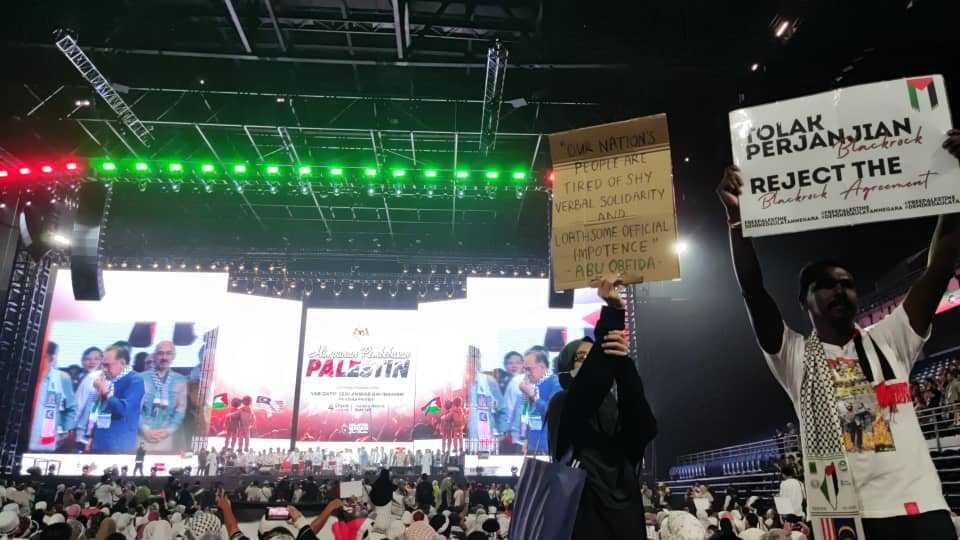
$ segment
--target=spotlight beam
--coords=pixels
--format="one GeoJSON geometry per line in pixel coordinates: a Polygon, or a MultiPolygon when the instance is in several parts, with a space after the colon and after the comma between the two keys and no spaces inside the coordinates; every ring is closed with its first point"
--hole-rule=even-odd
{"type": "MultiPolygon", "coordinates": [[[[220,164],[221,170],[226,171],[226,169],[219,155],[209,141],[202,129],[198,124],[195,124],[195,128],[205,144],[213,156],[218,162],[220,164]]],[[[241,191],[238,193],[255,219],[260,224],[261,228],[265,228],[265,225],[259,215],[254,209],[249,200],[244,193],[241,191]]],[[[236,180],[232,178],[231,179],[236,185],[236,180]]]]}
{"type": "Polygon", "coordinates": [[[233,24],[239,36],[241,42],[246,53],[251,54],[252,50],[238,17],[231,0],[224,0],[226,6],[233,24]]]}
{"type": "Polygon", "coordinates": [[[264,0],[267,10],[270,19],[276,34],[277,40],[280,47],[283,52],[287,53],[287,47],[274,12],[272,4],[272,0],[264,0]]]}

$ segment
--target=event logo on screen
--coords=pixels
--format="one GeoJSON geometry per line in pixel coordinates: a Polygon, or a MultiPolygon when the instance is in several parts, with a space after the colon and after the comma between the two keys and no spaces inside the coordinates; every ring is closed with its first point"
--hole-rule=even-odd
{"type": "Polygon", "coordinates": [[[410,351],[398,351],[392,347],[387,346],[379,347],[362,347],[356,350],[331,350],[322,345],[319,350],[309,353],[305,377],[349,377],[372,378],[407,378],[409,374],[410,363],[412,355],[410,351]]]}

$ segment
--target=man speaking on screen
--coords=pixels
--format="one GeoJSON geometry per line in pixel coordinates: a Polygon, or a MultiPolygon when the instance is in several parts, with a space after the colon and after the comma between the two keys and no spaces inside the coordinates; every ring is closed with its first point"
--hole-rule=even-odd
{"type": "Polygon", "coordinates": [[[119,345],[113,345],[105,350],[102,366],[103,374],[93,383],[99,397],[93,412],[96,424],[93,434],[92,449],[94,453],[133,452],[136,447],[136,441],[139,424],[141,403],[144,395],[144,384],[141,375],[133,371],[129,365],[130,359],[129,349],[119,345]]]}
{"type": "MultiPolygon", "coordinates": [[[[734,267],[756,337],[772,372],[791,398],[799,416],[808,490],[808,509],[813,517],[823,517],[821,524],[841,521],[830,516],[861,519],[867,540],[920,538],[934,540],[957,538],[941,486],[916,416],[909,388],[909,374],[928,337],[936,309],[954,271],[960,249],[960,215],[943,215],[939,219],[929,251],[927,267],[903,300],[886,318],[870,328],[859,328],[854,321],[857,311],[857,294],[853,276],[842,264],[830,261],[813,262],[800,270],[798,300],[812,321],[813,331],[808,338],[785,326],[778,306],[765,288],[759,263],[751,240],[742,235],[739,200],[743,182],[736,167],[727,168],[717,192],[728,216],[729,238],[734,267]],[[868,425],[862,422],[854,429],[841,415],[841,411],[870,411],[873,421],[868,425]]],[[[960,158],[960,130],[951,130],[942,146],[960,158]]]]}
{"type": "Polygon", "coordinates": [[[176,436],[185,416],[187,405],[187,378],[170,368],[177,354],[174,345],[171,341],[160,341],[155,348],[152,367],[141,374],[144,382],[144,399],[141,407],[140,438],[145,448],[151,452],[160,452],[177,450],[183,446],[176,436]]]}

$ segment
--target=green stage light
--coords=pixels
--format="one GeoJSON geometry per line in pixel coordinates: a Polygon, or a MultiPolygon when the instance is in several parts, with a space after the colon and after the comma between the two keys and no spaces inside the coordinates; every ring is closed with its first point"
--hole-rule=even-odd
{"type": "Polygon", "coordinates": [[[102,164],[102,169],[106,171],[115,171],[117,167],[115,163],[113,162],[107,161],[102,164]]]}
{"type": "Polygon", "coordinates": [[[460,179],[464,179],[468,178],[470,174],[469,171],[463,170],[458,170],[460,171],[456,171],[455,176],[460,179]]]}
{"type": "Polygon", "coordinates": [[[141,172],[145,172],[149,170],[148,164],[144,162],[139,162],[135,163],[135,170],[141,172]]]}
{"type": "Polygon", "coordinates": [[[182,164],[178,163],[170,163],[168,166],[169,171],[172,173],[179,173],[183,171],[183,167],[182,164]]]}
{"type": "Polygon", "coordinates": [[[298,173],[302,176],[308,176],[312,174],[312,168],[309,166],[300,166],[298,169],[298,173]]]}
{"type": "Polygon", "coordinates": [[[485,173],[485,177],[489,180],[495,180],[499,178],[499,172],[495,171],[488,171],[485,173]]]}
{"type": "Polygon", "coordinates": [[[432,169],[428,169],[424,171],[424,176],[428,178],[435,178],[438,176],[438,172],[432,169]]]}
{"type": "Polygon", "coordinates": [[[344,169],[340,167],[334,167],[330,169],[330,172],[331,176],[342,176],[344,173],[344,169]]]}
{"type": "Polygon", "coordinates": [[[280,174],[279,173],[279,167],[275,165],[268,165],[266,169],[267,174],[274,175],[280,174]]]}
{"type": "Polygon", "coordinates": [[[512,176],[513,180],[525,180],[526,178],[526,173],[521,171],[517,171],[512,173],[512,176]]]}
{"type": "Polygon", "coordinates": [[[214,172],[214,165],[212,164],[206,163],[201,165],[201,172],[204,173],[210,173],[214,172]]]}
{"type": "Polygon", "coordinates": [[[237,164],[233,166],[233,171],[238,174],[245,174],[247,171],[247,166],[244,164],[237,164]]]}
{"type": "Polygon", "coordinates": [[[404,169],[394,169],[391,174],[395,177],[402,177],[406,176],[406,170],[404,169]]]}
{"type": "Polygon", "coordinates": [[[364,175],[370,177],[376,177],[378,172],[376,168],[366,168],[364,171],[364,175]]]}

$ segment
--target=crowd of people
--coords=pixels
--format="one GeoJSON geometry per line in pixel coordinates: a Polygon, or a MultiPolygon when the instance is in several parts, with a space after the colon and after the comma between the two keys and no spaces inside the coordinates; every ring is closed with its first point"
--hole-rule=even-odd
{"type": "Polygon", "coordinates": [[[433,479],[424,473],[417,481],[394,479],[387,468],[374,478],[369,474],[360,484],[360,493],[340,495],[345,480],[320,481],[309,475],[296,483],[288,477],[280,477],[274,482],[252,481],[229,491],[218,481],[170,477],[161,489],[153,489],[145,482],[106,474],[90,486],[83,481],[70,486],[37,481],[0,487],[0,537],[52,540],[171,540],[180,538],[191,540],[244,539],[243,525],[256,526],[260,540],[370,539],[437,540],[445,538],[484,540],[506,539],[515,492],[509,484],[468,482],[448,476],[433,479]],[[240,523],[232,505],[242,504],[245,513],[258,512],[258,520],[240,523]],[[304,519],[297,507],[323,508],[313,520],[304,519]],[[279,508],[284,519],[270,515],[279,508]]]}
{"type": "Polygon", "coordinates": [[[328,473],[338,475],[346,475],[384,468],[397,468],[418,469],[422,473],[430,474],[435,467],[441,467],[451,455],[430,449],[414,451],[408,447],[387,448],[381,446],[368,449],[362,446],[358,448],[328,449],[317,447],[306,449],[292,449],[272,448],[258,451],[235,449],[228,446],[218,452],[216,448],[202,449],[195,454],[197,467],[190,470],[200,476],[214,476],[228,470],[243,474],[258,472],[267,473],[290,473],[306,475],[328,473]]]}
{"type": "Polygon", "coordinates": [[[947,405],[957,406],[960,402],[960,365],[953,363],[936,376],[912,381],[910,388],[915,407],[919,411],[937,409],[947,405]]]}

